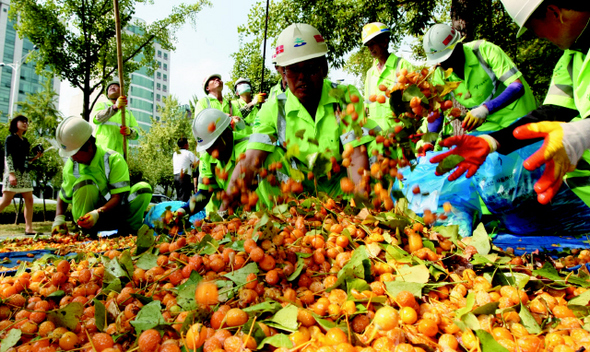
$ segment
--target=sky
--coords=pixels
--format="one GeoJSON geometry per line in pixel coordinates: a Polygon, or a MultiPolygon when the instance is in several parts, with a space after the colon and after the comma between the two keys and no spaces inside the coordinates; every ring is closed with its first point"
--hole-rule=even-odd
{"type": "MultiPolygon", "coordinates": [[[[187,104],[191,98],[195,94],[200,98],[204,96],[202,85],[203,79],[209,75],[215,73],[219,73],[224,81],[229,80],[234,61],[230,55],[239,49],[239,40],[237,27],[247,23],[250,8],[259,0],[214,0],[212,7],[206,7],[197,14],[196,23],[185,23],[177,32],[176,50],[170,54],[170,93],[176,97],[180,104],[187,104]]],[[[144,20],[148,23],[165,18],[170,13],[173,6],[181,4],[183,0],[154,0],[154,5],[137,5],[135,16],[144,20]]],[[[68,117],[71,100],[81,92],[78,88],[71,87],[69,82],[65,81],[61,83],[59,109],[64,115],[68,117]]],[[[344,79],[344,83],[355,84],[356,78],[337,70],[331,70],[330,79],[344,79]]],[[[267,43],[266,66],[271,69],[270,39],[267,43]]],[[[224,86],[224,94],[228,93],[228,88],[224,86]]]]}

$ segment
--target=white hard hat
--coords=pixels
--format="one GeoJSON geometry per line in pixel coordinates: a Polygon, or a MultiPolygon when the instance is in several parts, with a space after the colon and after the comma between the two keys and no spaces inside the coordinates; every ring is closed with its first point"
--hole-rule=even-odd
{"type": "Polygon", "coordinates": [[[361,36],[363,45],[365,45],[372,39],[381,34],[390,32],[390,29],[384,23],[378,22],[374,22],[367,24],[363,27],[361,36]]]}
{"type": "Polygon", "coordinates": [[[59,151],[60,157],[69,157],[77,153],[80,148],[85,144],[92,135],[93,129],[91,125],[85,119],[78,117],[68,117],[59,124],[56,130],[56,140],[60,147],[59,151]]]}
{"type": "Polygon", "coordinates": [[[517,37],[520,37],[526,30],[525,24],[533,13],[539,6],[544,0],[500,0],[508,13],[513,20],[520,28],[517,34],[517,37]]]}
{"type": "Polygon", "coordinates": [[[204,90],[207,95],[208,93],[208,92],[206,88],[208,84],[209,81],[213,78],[218,78],[221,80],[222,78],[220,74],[212,74],[208,76],[203,80],[203,82],[202,87],[203,85],[203,90],[204,90]]]}
{"type": "Polygon", "coordinates": [[[322,36],[317,29],[310,25],[301,23],[293,23],[281,32],[277,40],[276,55],[276,64],[283,67],[315,58],[325,56],[327,52],[327,45],[322,36]]]}
{"type": "Polygon", "coordinates": [[[240,78],[235,82],[234,87],[234,91],[236,90],[238,85],[240,85],[242,83],[246,83],[250,85],[251,85],[251,83],[249,79],[244,78],[240,78]]]}
{"type": "Polygon", "coordinates": [[[197,152],[202,152],[211,146],[229,125],[231,120],[229,115],[217,109],[211,108],[206,108],[197,114],[193,121],[192,128],[193,134],[197,142],[197,152]],[[213,123],[215,127],[211,133],[209,127],[213,123]]]}
{"type": "Polygon", "coordinates": [[[433,65],[447,60],[452,54],[457,44],[462,40],[460,32],[446,24],[436,24],[429,29],[423,38],[423,48],[427,57],[426,65],[433,65]]]}

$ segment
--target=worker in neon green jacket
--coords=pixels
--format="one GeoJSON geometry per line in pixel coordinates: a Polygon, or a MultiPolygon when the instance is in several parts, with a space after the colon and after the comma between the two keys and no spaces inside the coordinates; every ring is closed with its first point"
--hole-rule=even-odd
{"type": "Polygon", "coordinates": [[[126,108],[127,104],[127,97],[120,92],[120,83],[116,80],[108,83],[105,89],[105,96],[110,100],[106,102],[97,103],[92,114],[92,121],[96,126],[95,136],[97,145],[107,149],[112,149],[123,155],[123,134],[130,140],[137,140],[139,137],[139,130],[137,122],[131,111],[126,108]],[[125,126],[122,126],[121,110],[125,108],[125,126]]]}

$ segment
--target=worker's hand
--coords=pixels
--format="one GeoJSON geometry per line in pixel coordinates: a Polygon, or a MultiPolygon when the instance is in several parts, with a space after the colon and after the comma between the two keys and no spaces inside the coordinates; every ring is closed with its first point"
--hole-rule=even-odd
{"type": "Polygon", "coordinates": [[[95,226],[99,218],[99,213],[97,209],[96,209],[89,212],[78,219],[77,222],[78,226],[79,226],[85,229],[89,229],[95,226]]]}
{"type": "Polygon", "coordinates": [[[482,125],[485,121],[487,116],[489,115],[489,110],[483,103],[482,105],[468,112],[466,116],[463,121],[462,127],[467,131],[471,131],[477,128],[482,125]]]}
{"type": "Polygon", "coordinates": [[[128,105],[127,98],[126,96],[119,96],[119,99],[118,97],[115,104],[117,107],[117,109],[121,109],[128,105]]]}
{"type": "Polygon", "coordinates": [[[129,126],[121,126],[120,130],[120,134],[121,134],[125,136],[129,136],[131,134],[131,130],[129,126]]]}
{"type": "Polygon", "coordinates": [[[59,234],[63,234],[68,235],[68,229],[67,224],[65,219],[65,215],[56,215],[54,221],[52,225],[52,230],[51,234],[54,235],[59,234]]]}
{"type": "Polygon", "coordinates": [[[17,179],[15,174],[11,172],[10,174],[9,172],[9,182],[11,186],[16,186],[17,184],[17,179]]]}
{"type": "Polygon", "coordinates": [[[434,147],[432,143],[425,143],[420,147],[418,148],[417,155],[420,156],[425,156],[426,154],[426,152],[434,150],[434,147]]]}
{"type": "Polygon", "coordinates": [[[254,106],[260,103],[264,103],[265,101],[265,99],[266,93],[259,93],[255,95],[252,101],[253,106],[254,106]]]}
{"type": "Polygon", "coordinates": [[[516,138],[523,139],[544,138],[544,141],[540,149],[524,161],[523,165],[528,170],[534,170],[545,164],[546,168],[534,187],[537,194],[539,203],[543,204],[547,204],[558,191],[562,183],[566,173],[574,170],[585,149],[589,148],[588,125],[588,121],[582,120],[571,123],[566,123],[546,121],[537,123],[526,124],[515,129],[513,133],[516,138]]]}
{"type": "MultiPolygon", "coordinates": [[[[486,158],[489,154],[497,149],[497,143],[493,138],[486,135],[477,137],[469,135],[462,135],[448,138],[439,143],[445,147],[457,146],[447,152],[435,156],[430,159],[430,163],[439,163],[447,157],[451,155],[459,155],[465,159],[458,164],[457,167],[448,178],[449,181],[454,181],[466,172],[466,177],[469,178],[473,176],[478,169],[484,162],[486,158]]],[[[437,171],[437,176],[440,176],[437,171]]]]}
{"type": "Polygon", "coordinates": [[[231,123],[230,121],[231,126],[234,131],[239,131],[245,129],[246,125],[244,120],[238,116],[231,116],[231,123]]]}

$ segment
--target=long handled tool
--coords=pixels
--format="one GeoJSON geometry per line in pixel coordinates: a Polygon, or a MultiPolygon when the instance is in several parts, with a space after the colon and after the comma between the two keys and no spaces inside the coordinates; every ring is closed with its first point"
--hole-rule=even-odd
{"type": "MultiPolygon", "coordinates": [[[[123,60],[122,56],[121,29],[119,11],[118,0],[114,0],[114,9],[116,28],[117,61],[118,67],[117,69],[119,80],[120,90],[120,94],[123,95],[125,94],[124,85],[123,60]]],[[[123,155],[126,161],[127,157],[127,136],[123,134],[123,155]]],[[[122,126],[126,126],[125,117],[125,110],[124,107],[121,111],[121,122],[122,126]]]]}

